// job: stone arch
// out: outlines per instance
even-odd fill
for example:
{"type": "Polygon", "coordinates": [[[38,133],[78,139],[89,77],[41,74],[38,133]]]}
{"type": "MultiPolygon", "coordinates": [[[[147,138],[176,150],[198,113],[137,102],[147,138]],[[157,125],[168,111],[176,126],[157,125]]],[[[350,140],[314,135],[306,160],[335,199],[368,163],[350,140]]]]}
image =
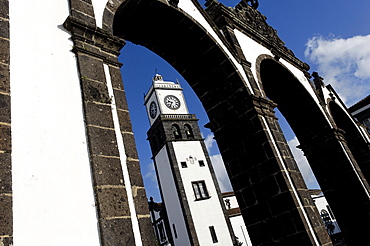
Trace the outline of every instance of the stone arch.
{"type": "Polygon", "coordinates": [[[118,0],[115,2],[111,1],[107,1],[107,3],[104,10],[102,18],[102,29],[112,34],[113,34],[113,25],[115,13],[116,13],[118,8],[122,5],[123,1],[124,2],[128,0],[118,0]]]}
{"type": "Polygon", "coordinates": [[[256,60],[256,68],[257,82],[260,90],[263,97],[266,97],[266,95],[263,89],[262,81],[260,72],[261,70],[261,62],[266,59],[273,59],[271,60],[275,59],[270,55],[264,54],[262,54],[258,56],[256,60]]]}
{"type": "MultiPolygon", "coordinates": [[[[226,89],[233,91],[240,89],[242,86],[245,91],[245,83],[235,66],[228,56],[220,46],[208,32],[196,21],[186,13],[162,1],[126,1],[116,10],[116,13],[113,24],[113,34],[124,39],[143,46],[152,51],[164,59],[178,71],[191,85],[202,102],[204,107],[208,110],[208,104],[202,98],[210,87],[216,87],[226,89]]],[[[203,10],[198,2],[196,6],[203,10]]]]}
{"type": "MultiPolygon", "coordinates": [[[[221,46],[203,27],[187,14],[161,1],[143,1],[138,2],[132,1],[126,1],[117,10],[113,23],[113,34],[121,38],[143,46],[160,56],[170,64],[185,78],[199,98],[208,115],[210,121],[209,126],[214,133],[226,165],[232,183],[238,197],[244,218],[252,232],[260,231],[250,236],[253,242],[265,244],[271,243],[275,240],[268,234],[270,230],[277,230],[282,224],[287,213],[298,220],[294,222],[300,225],[294,232],[305,238],[304,242],[308,244],[320,239],[323,244],[329,241],[326,236],[316,239],[317,234],[321,235],[323,229],[320,223],[315,223],[319,220],[318,213],[314,213],[313,204],[308,204],[307,193],[303,188],[297,195],[291,176],[285,178],[285,172],[281,166],[282,162],[279,158],[269,132],[266,128],[266,124],[274,128],[274,132],[278,128],[273,119],[272,108],[273,102],[257,96],[253,96],[232,60],[224,51],[221,46]],[[272,213],[271,203],[281,208],[272,213]],[[265,189],[271,189],[270,194],[265,194],[265,189]],[[250,217],[253,212],[261,216],[250,217]],[[260,227],[268,227],[261,231],[260,227]],[[300,229],[308,227],[308,231],[300,229]]],[[[297,239],[285,231],[279,231],[276,237],[286,243],[297,244],[297,239]]],[[[299,183],[299,188],[303,183],[302,178],[295,167],[291,174],[299,183]]],[[[286,146],[282,149],[287,150],[286,146]]]]}
{"type": "MultiPolygon", "coordinates": [[[[292,73],[277,61],[269,58],[261,60],[260,67],[260,77],[263,85],[263,89],[267,97],[277,104],[280,111],[284,116],[296,135],[300,143],[300,147],[304,152],[328,202],[333,208],[334,214],[338,214],[337,219],[343,233],[351,243],[356,242],[357,238],[352,236],[360,233],[351,228],[350,224],[353,224],[355,219],[350,216],[346,216],[346,212],[351,207],[351,209],[359,209],[358,203],[362,207],[363,211],[367,210],[369,195],[368,197],[369,186],[360,167],[353,156],[357,151],[352,153],[341,130],[332,126],[333,120],[329,120],[330,116],[321,105],[317,103],[311,95],[292,73]],[[350,198],[341,196],[344,193],[349,194],[350,198]],[[360,193],[353,194],[351,190],[356,190],[360,193]],[[352,202],[356,200],[356,205],[352,202]]],[[[352,132],[356,131],[350,119],[338,106],[330,103],[330,109],[334,117],[334,121],[352,132]]],[[[355,145],[355,140],[351,138],[351,144],[355,145]]],[[[357,133],[355,139],[361,138],[357,133]]],[[[362,216],[366,216],[366,211],[362,216]]]]}
{"type": "Polygon", "coordinates": [[[356,160],[362,171],[366,179],[370,181],[370,156],[363,153],[369,152],[369,143],[366,142],[361,132],[356,124],[353,119],[349,117],[348,112],[345,112],[335,101],[331,100],[328,104],[328,106],[331,116],[332,116],[337,128],[343,130],[343,134],[346,142],[351,152],[356,160]]]}
{"type": "MultiPolygon", "coordinates": [[[[151,227],[144,204],[146,203],[132,131],[119,70],[120,64],[117,59],[119,52],[126,40],[146,47],[167,61],[185,78],[199,98],[211,121],[208,125],[214,133],[241,208],[242,214],[250,231],[253,244],[266,245],[278,242],[283,245],[328,245],[330,241],[323,231],[324,229],[310,200],[306,188],[289,151],[273,111],[275,107],[275,94],[267,93],[273,98],[267,99],[258,93],[253,94],[249,89],[248,83],[237,68],[236,60],[248,67],[250,63],[242,59],[235,59],[240,48],[236,44],[234,52],[227,53],[232,46],[233,39],[225,39],[213,21],[196,0],[188,0],[203,15],[207,23],[218,36],[218,40],[188,14],[162,0],[129,0],[109,1],[104,10],[102,29],[96,27],[94,16],[91,12],[91,1],[79,1],[87,3],[86,10],[81,9],[86,15],[73,12],[64,25],[71,32],[74,43],[73,51],[76,55],[80,74],[87,133],[92,155],[101,150],[108,152],[97,159],[91,158],[90,163],[93,170],[102,160],[111,155],[121,162],[116,165],[126,165],[131,176],[128,178],[140,194],[133,197],[133,204],[139,212],[131,217],[126,214],[126,203],[121,212],[112,208],[119,202],[114,200],[117,194],[124,195],[131,189],[121,186],[113,193],[102,193],[96,192],[97,202],[99,206],[98,215],[103,245],[117,244],[123,240],[131,245],[134,237],[128,228],[125,235],[115,228],[123,228],[130,225],[130,221],[138,220],[141,240],[146,245],[150,245],[152,238],[148,233],[151,227]],[[117,99],[116,106],[119,110],[118,119],[119,125],[112,121],[110,106],[110,100],[103,100],[104,111],[97,111],[97,101],[89,88],[95,88],[103,95],[108,95],[117,99]],[[112,132],[112,126],[121,131],[127,159],[121,161],[116,146],[108,137],[114,138],[120,135],[112,132]],[[107,121],[102,123],[93,112],[102,112],[107,121]],[[93,132],[98,130],[107,139],[98,139],[93,132]],[[109,196],[111,202],[102,197],[109,196]],[[290,227],[290,231],[281,229],[290,227]]],[[[347,167],[350,160],[343,151],[343,144],[340,140],[340,134],[329,126],[322,113],[310,94],[303,92],[304,98],[297,98],[309,103],[294,105],[296,110],[289,110],[288,97],[297,95],[285,92],[286,98],[276,96],[277,102],[287,107],[285,115],[291,113],[292,122],[300,135],[300,140],[307,156],[314,161],[318,171],[328,161],[347,167]],[[310,122],[317,123],[323,124],[311,130],[310,122]],[[330,155],[325,156],[322,146],[329,148],[330,155]],[[311,118],[303,111],[307,109],[311,118]]],[[[261,81],[273,81],[270,75],[277,73],[285,76],[292,88],[302,91],[293,75],[278,62],[278,57],[285,57],[293,64],[298,61],[290,52],[277,46],[272,53],[277,52],[276,59],[261,59],[258,72],[265,66],[270,71],[267,76],[263,73],[261,81]]],[[[361,209],[363,218],[368,218],[363,186],[352,176],[354,183],[351,187],[358,192],[354,201],[365,204],[361,209]]],[[[336,184],[341,182],[343,175],[329,180],[336,184]]],[[[343,194],[336,192],[331,192],[331,200],[343,194]]],[[[98,188],[99,182],[97,172],[92,175],[98,188]]],[[[107,174],[119,177],[118,173],[105,170],[107,174]]],[[[323,178],[328,174],[328,170],[320,170],[323,178]]],[[[326,190],[334,186],[328,180],[326,190]]],[[[104,185],[113,185],[110,178],[104,185]]],[[[305,67],[295,66],[304,73],[305,67]]],[[[257,43],[266,46],[265,40],[257,43]]],[[[343,206],[336,211],[343,212],[343,206]]]]}
{"type": "Polygon", "coordinates": [[[304,133],[315,131],[321,131],[318,126],[325,128],[330,128],[331,126],[323,112],[310,94],[292,72],[288,69],[280,62],[270,56],[263,55],[258,58],[257,68],[258,70],[258,80],[265,95],[274,102],[277,103],[279,109],[287,120],[295,133],[299,139],[305,139],[306,137],[304,133]]]}

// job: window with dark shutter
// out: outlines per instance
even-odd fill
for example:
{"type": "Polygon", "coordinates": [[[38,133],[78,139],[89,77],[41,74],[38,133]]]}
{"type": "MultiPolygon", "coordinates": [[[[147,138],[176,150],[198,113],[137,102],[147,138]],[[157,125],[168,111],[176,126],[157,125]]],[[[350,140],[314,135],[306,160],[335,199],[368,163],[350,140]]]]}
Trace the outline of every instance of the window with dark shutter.
{"type": "Polygon", "coordinates": [[[192,185],[194,192],[196,200],[201,200],[210,198],[204,181],[195,181],[197,182],[192,182],[192,185]]]}
{"type": "Polygon", "coordinates": [[[185,162],[180,162],[182,168],[187,168],[187,163],[185,162]]]}

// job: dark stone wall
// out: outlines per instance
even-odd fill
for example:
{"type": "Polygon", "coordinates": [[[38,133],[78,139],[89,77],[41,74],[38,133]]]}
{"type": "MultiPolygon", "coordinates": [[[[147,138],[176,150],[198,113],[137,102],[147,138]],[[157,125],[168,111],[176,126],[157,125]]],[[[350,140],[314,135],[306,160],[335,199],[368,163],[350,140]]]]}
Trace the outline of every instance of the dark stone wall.
{"type": "MultiPolygon", "coordinates": [[[[352,122],[355,122],[347,115],[345,111],[341,108],[332,100],[329,104],[329,110],[337,127],[343,131],[343,135],[346,140],[346,144],[347,144],[357,163],[361,169],[364,176],[366,180],[370,180],[370,145],[363,137],[362,133],[358,130],[358,126],[352,122]]],[[[360,112],[364,115],[370,115],[370,109],[360,112]]],[[[360,118],[356,116],[361,123],[360,118]]],[[[358,121],[357,124],[361,124],[358,121]]]]}
{"type": "MultiPolygon", "coordinates": [[[[359,219],[346,212],[355,209],[362,219],[369,220],[369,187],[366,176],[369,149],[368,144],[364,144],[364,140],[353,122],[331,98],[328,105],[322,100],[320,104],[316,103],[297,79],[275,58],[261,56],[260,71],[260,81],[267,96],[277,104],[280,111],[289,123],[300,143],[300,147],[307,158],[321,188],[336,218],[348,245],[356,245],[360,242],[366,240],[366,233],[360,230],[366,230],[370,229],[366,225],[360,229],[354,229],[353,224],[359,219]],[[330,108],[330,114],[326,107],[330,108]]],[[[320,92],[316,96],[320,99],[320,92]]]]}
{"type": "Polygon", "coordinates": [[[76,55],[80,78],[88,143],[94,190],[99,226],[101,244],[105,246],[112,245],[135,245],[135,239],[132,226],[132,216],[136,216],[139,224],[143,245],[154,245],[154,235],[150,220],[148,204],[141,174],[140,167],[125,94],[120,71],[121,65],[118,61],[119,50],[125,45],[124,41],[107,33],[96,27],[91,1],[74,0],[70,4],[71,8],[70,15],[64,24],[65,28],[71,32],[74,45],[72,50],[76,55]],[[130,214],[127,191],[121,165],[122,159],[118,148],[111,107],[112,100],[109,95],[103,64],[108,65],[109,73],[115,99],[120,129],[124,143],[126,164],[128,169],[131,186],[136,214],[130,214]]]}
{"type": "Polygon", "coordinates": [[[12,196],[12,185],[11,144],[11,113],[10,83],[10,73],[9,68],[10,56],[9,23],[9,4],[8,0],[0,0],[0,244],[6,246],[12,245],[13,241],[13,224],[12,205],[13,201],[12,196]]]}
{"type": "Polygon", "coordinates": [[[369,185],[350,150],[346,142],[342,130],[338,129],[330,129],[325,136],[321,136],[320,139],[313,139],[309,144],[305,143],[301,144],[303,150],[308,159],[323,192],[334,214],[344,236],[347,245],[359,245],[368,240],[367,232],[369,229],[369,225],[357,226],[354,225],[370,219],[370,215],[369,210],[370,206],[369,195],[369,185]],[[348,211],[355,211],[356,216],[351,215],[348,211]]]}
{"type": "MultiPolygon", "coordinates": [[[[262,35],[246,24],[249,20],[240,20],[237,15],[228,8],[220,6],[220,12],[208,15],[203,10],[199,9],[210,22],[218,36],[236,59],[243,65],[254,91],[250,91],[231,60],[195,21],[162,2],[141,0],[143,1],[127,1],[118,10],[115,17],[114,34],[146,47],[164,58],[179,71],[191,86],[204,106],[210,120],[210,127],[214,133],[239,202],[243,216],[251,233],[252,243],[258,245],[292,245],[296,244],[315,245],[313,236],[317,236],[320,245],[331,245],[330,240],[313,206],[306,187],[302,187],[302,178],[286,148],[286,140],[280,140],[282,133],[274,133],[272,138],[268,130],[279,129],[271,111],[272,103],[264,99],[264,91],[258,91],[257,81],[252,81],[253,77],[250,68],[251,63],[244,58],[232,32],[235,27],[248,29],[247,35],[251,34],[255,40],[261,39],[260,44],[272,50],[276,56],[286,58],[303,71],[308,67],[292,55],[277,38],[276,34],[260,17],[261,29],[269,31],[262,35]],[[224,15],[232,14],[225,22],[214,23],[217,14],[224,15]],[[285,152],[287,157],[281,160],[278,155],[285,152]],[[275,137],[282,143],[276,147],[275,137]],[[303,211],[313,220],[305,219],[303,211]],[[169,32],[174,39],[166,40],[169,32]],[[160,18],[153,18],[158,13],[163,13],[160,18]],[[119,23],[130,23],[126,27],[119,23]],[[231,27],[225,29],[222,24],[231,27]],[[286,172],[283,165],[289,168],[286,172]],[[314,231],[310,232],[309,225],[314,231]],[[288,179],[294,180],[292,184],[288,179]],[[253,92],[257,97],[252,96],[253,92]]],[[[219,7],[218,1],[206,1],[212,3],[219,7]]],[[[157,144],[164,140],[156,139],[157,144]]],[[[192,2],[197,6],[197,0],[192,2]]]]}
{"type": "MultiPolygon", "coordinates": [[[[252,97],[243,99],[244,105],[248,110],[241,114],[240,109],[237,117],[229,118],[219,117],[216,122],[211,121],[211,125],[221,125],[213,129],[239,204],[240,208],[252,241],[256,245],[315,245],[313,237],[314,234],[321,245],[332,245],[311,198],[308,193],[302,177],[293,158],[272,110],[277,105],[266,99],[250,96],[252,97]],[[308,226],[311,225],[313,232],[308,226]]],[[[241,105],[240,99],[234,98],[232,105],[241,105]]],[[[223,106],[219,103],[212,113],[222,115],[216,112],[223,106]]]]}

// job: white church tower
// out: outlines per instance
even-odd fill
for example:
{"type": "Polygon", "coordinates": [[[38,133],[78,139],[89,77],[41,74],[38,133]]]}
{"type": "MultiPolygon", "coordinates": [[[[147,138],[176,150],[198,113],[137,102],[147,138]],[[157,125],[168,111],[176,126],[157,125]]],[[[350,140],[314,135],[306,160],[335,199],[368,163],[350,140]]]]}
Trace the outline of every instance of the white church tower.
{"type": "Polygon", "coordinates": [[[151,126],[148,132],[148,137],[153,155],[158,181],[163,202],[166,208],[172,235],[173,245],[178,246],[200,245],[205,246],[216,245],[233,246],[234,236],[223,202],[213,168],[197,123],[198,119],[193,114],[189,114],[180,84],[164,81],[162,76],[157,74],[153,79],[153,83],[144,99],[151,126]]]}

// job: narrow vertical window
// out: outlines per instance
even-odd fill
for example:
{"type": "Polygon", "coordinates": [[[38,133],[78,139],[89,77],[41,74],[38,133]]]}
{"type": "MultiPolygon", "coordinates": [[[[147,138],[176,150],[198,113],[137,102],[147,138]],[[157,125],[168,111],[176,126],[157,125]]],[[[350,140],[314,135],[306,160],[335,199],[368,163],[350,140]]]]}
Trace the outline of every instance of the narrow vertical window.
{"type": "Polygon", "coordinates": [[[215,231],[214,226],[210,226],[209,228],[213,243],[217,243],[218,241],[217,236],[215,231]]]}
{"type": "Polygon", "coordinates": [[[175,224],[172,224],[174,235],[176,239],[178,238],[176,229],[175,224]]]}
{"type": "Polygon", "coordinates": [[[204,182],[200,182],[198,183],[199,189],[201,193],[202,198],[208,197],[208,194],[207,194],[204,182]]]}
{"type": "Polygon", "coordinates": [[[194,183],[192,184],[195,195],[196,200],[202,199],[201,198],[201,197],[199,189],[197,183],[194,183]]]}

